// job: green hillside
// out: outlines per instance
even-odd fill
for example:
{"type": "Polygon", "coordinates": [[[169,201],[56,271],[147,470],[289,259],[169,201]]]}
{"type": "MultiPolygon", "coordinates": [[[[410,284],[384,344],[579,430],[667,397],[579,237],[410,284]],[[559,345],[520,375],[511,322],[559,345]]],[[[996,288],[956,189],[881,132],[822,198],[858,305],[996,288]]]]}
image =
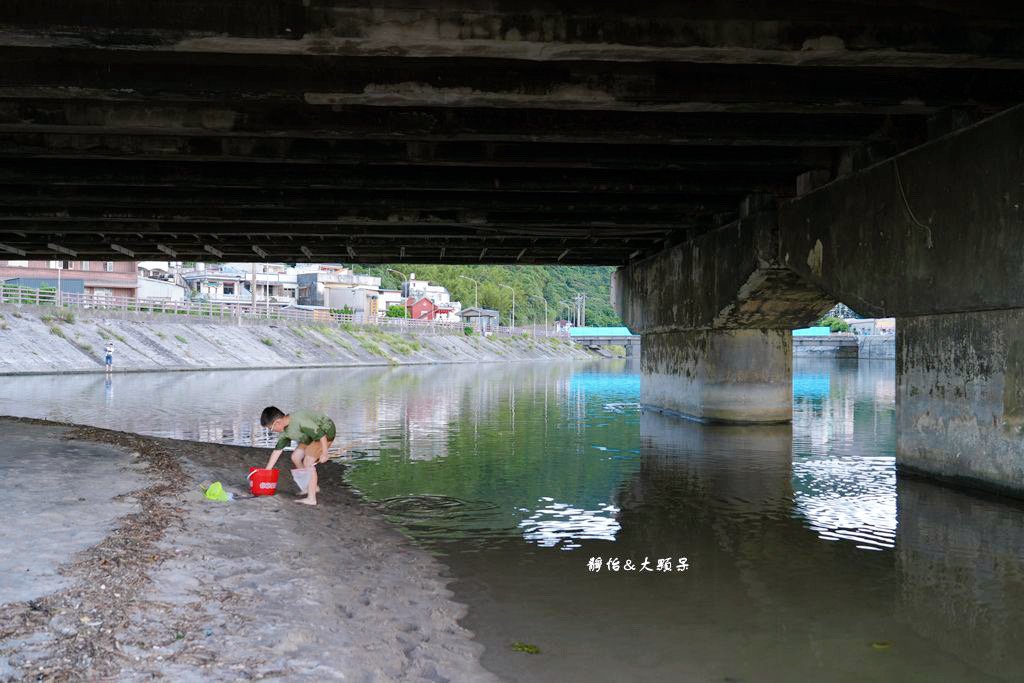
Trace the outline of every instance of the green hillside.
{"type": "Polygon", "coordinates": [[[415,272],[417,279],[425,279],[448,288],[454,300],[461,301],[464,307],[474,306],[474,282],[458,277],[462,275],[479,281],[479,305],[500,311],[502,324],[508,324],[512,301],[511,291],[498,285],[507,285],[515,288],[517,325],[525,325],[543,321],[544,306],[538,297],[547,299],[549,319],[566,318],[566,306],[560,306],[559,301],[570,301],[577,293],[587,293],[587,325],[610,326],[623,324],[610,305],[610,283],[614,267],[553,266],[504,266],[418,265],[402,263],[381,266],[353,265],[356,272],[379,275],[385,288],[398,288],[402,278],[386,269],[390,267],[407,274],[415,272]]]}

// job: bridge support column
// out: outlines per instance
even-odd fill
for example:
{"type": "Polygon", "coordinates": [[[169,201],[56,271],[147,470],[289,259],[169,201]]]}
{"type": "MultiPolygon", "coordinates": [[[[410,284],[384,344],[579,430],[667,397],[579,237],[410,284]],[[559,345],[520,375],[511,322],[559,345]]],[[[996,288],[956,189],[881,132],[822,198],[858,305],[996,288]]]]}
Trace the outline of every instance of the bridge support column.
{"type": "Polygon", "coordinates": [[[645,407],[706,422],[749,423],[778,423],[791,421],[791,396],[792,346],[790,332],[782,330],[704,330],[645,334],[641,348],[641,402],[645,407]]]}
{"type": "Polygon", "coordinates": [[[1024,309],[936,315],[899,319],[897,354],[897,417],[898,421],[897,464],[902,469],[1019,496],[1024,495],[1024,309]]]}
{"type": "Polygon", "coordinates": [[[812,321],[834,304],[820,289],[809,287],[783,265],[779,250],[778,224],[774,198],[753,195],[743,202],[738,220],[617,270],[612,283],[612,302],[629,327],[641,335],[641,403],[651,408],[708,422],[735,423],[774,423],[791,421],[792,329],[812,321]]]}
{"type": "Polygon", "coordinates": [[[1024,260],[1024,169],[1024,106],[1017,107],[837,181],[780,206],[780,242],[784,263],[804,279],[865,314],[897,317],[898,467],[1024,497],[1024,376],[1024,260]]]}

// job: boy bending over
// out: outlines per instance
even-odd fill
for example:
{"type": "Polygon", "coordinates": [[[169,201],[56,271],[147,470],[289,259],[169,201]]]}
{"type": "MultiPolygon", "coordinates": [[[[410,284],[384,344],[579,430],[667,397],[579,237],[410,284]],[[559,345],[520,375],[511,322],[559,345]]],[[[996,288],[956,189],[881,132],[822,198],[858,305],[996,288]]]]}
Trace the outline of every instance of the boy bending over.
{"type": "Polygon", "coordinates": [[[334,422],[325,415],[311,411],[296,411],[287,415],[274,406],[269,406],[263,410],[260,420],[261,425],[281,434],[267,463],[266,469],[273,469],[284,448],[295,440],[298,444],[291,457],[296,469],[303,468],[311,469],[310,478],[306,497],[297,501],[309,505],[316,505],[316,495],[318,491],[316,465],[328,461],[328,449],[336,437],[336,428],[334,422]]]}

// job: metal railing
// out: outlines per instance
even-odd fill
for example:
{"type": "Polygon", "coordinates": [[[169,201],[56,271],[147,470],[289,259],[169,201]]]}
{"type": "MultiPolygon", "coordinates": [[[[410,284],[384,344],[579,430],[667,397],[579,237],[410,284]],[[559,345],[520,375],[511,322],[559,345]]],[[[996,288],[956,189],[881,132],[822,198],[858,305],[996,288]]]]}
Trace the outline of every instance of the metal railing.
{"type": "MultiPolygon", "coordinates": [[[[228,304],[186,300],[176,301],[162,299],[65,292],[58,293],[55,289],[42,289],[13,285],[0,285],[0,304],[51,306],[118,312],[192,316],[199,319],[242,325],[267,321],[292,324],[326,324],[342,327],[354,325],[399,331],[435,334],[465,334],[465,327],[473,327],[474,334],[480,334],[476,326],[460,321],[435,321],[335,313],[325,309],[307,309],[272,306],[268,309],[265,303],[251,304],[228,304]]],[[[539,336],[568,337],[567,332],[522,327],[514,328],[499,326],[489,332],[503,336],[539,336]]]]}

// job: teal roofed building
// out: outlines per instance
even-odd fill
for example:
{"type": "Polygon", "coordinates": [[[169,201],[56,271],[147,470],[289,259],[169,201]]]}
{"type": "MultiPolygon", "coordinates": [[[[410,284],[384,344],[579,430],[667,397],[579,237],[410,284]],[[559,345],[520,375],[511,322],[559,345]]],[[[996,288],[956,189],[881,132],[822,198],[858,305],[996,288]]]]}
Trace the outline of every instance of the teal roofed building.
{"type": "Polygon", "coordinates": [[[568,329],[571,337],[612,337],[617,336],[630,337],[634,334],[626,327],[572,327],[568,329]]]}

